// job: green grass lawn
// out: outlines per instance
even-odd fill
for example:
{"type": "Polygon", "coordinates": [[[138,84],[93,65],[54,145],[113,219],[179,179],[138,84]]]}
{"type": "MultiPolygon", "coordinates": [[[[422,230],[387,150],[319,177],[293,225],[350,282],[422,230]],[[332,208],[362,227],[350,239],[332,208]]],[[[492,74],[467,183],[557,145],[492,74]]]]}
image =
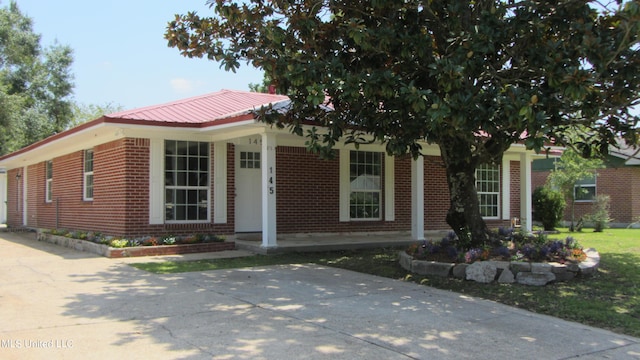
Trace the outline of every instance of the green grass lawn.
{"type": "Polygon", "coordinates": [[[617,332],[640,337],[640,229],[607,229],[602,233],[594,233],[588,228],[582,232],[570,233],[565,230],[549,237],[561,239],[572,236],[586,248],[593,247],[601,254],[600,270],[592,277],[578,278],[568,282],[553,283],[543,287],[534,287],[515,284],[484,284],[449,278],[416,276],[408,273],[398,265],[398,249],[383,249],[318,253],[302,253],[267,256],[252,256],[243,258],[200,261],[133,264],[137,268],[158,273],[168,273],[295,263],[314,263],[342,268],[375,275],[404,280],[468,295],[475,296],[526,309],[530,311],[611,330],[617,332]]]}

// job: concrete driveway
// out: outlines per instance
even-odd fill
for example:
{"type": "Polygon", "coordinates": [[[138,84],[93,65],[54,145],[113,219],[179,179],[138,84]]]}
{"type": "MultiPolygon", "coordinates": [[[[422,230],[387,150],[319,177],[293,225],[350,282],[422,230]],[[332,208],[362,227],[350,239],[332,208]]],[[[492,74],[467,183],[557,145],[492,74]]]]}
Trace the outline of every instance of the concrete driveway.
{"type": "Polygon", "coordinates": [[[129,266],[126,260],[112,260],[36,241],[32,234],[0,233],[0,253],[4,256],[0,266],[0,359],[396,359],[570,359],[640,359],[640,339],[622,335],[424,286],[315,265],[295,265],[163,275],[153,275],[129,266]]]}

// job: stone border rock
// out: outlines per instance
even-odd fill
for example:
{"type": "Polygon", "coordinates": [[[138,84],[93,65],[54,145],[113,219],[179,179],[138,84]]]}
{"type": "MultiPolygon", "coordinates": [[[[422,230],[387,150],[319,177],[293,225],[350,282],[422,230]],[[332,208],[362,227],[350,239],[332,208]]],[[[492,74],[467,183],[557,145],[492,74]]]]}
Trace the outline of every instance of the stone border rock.
{"type": "Polygon", "coordinates": [[[419,275],[431,275],[469,280],[484,283],[496,281],[500,283],[517,283],[526,285],[543,286],[554,281],[568,281],[578,276],[590,276],[596,272],[600,261],[599,253],[595,249],[591,248],[584,251],[588,258],[580,263],[568,263],[562,264],[557,262],[543,263],[537,263],[517,261],[477,261],[471,264],[444,263],[432,261],[416,260],[404,251],[400,252],[400,265],[406,270],[419,275]]]}
{"type": "Polygon", "coordinates": [[[74,249],[78,251],[88,252],[100,255],[109,258],[138,257],[150,256],[171,255],[205,252],[214,252],[228,250],[236,250],[235,242],[231,241],[188,244],[149,246],[143,246],[120,248],[115,248],[85,240],[77,239],[40,232],[38,232],[36,237],[38,241],[42,241],[74,249]]]}

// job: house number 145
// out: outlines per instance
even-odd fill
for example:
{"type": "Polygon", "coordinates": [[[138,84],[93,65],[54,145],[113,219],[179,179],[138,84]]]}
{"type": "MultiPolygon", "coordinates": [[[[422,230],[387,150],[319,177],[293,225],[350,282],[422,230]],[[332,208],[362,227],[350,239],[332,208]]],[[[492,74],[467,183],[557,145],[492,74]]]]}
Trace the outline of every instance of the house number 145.
{"type": "Polygon", "coordinates": [[[269,177],[268,183],[269,181],[269,194],[272,195],[275,193],[275,187],[273,186],[274,182],[273,177],[273,169],[271,166],[269,169],[270,176],[269,177]]]}

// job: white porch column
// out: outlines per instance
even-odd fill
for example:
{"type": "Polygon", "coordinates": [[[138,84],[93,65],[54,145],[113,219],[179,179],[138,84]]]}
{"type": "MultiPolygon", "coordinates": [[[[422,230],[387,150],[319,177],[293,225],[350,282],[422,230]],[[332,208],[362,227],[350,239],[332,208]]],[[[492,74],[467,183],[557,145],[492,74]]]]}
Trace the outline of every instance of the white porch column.
{"type": "Polygon", "coordinates": [[[214,145],[214,167],[213,171],[214,181],[214,202],[213,206],[214,214],[214,224],[227,224],[227,181],[228,183],[227,174],[227,142],[216,142],[214,145]]]}
{"type": "Polygon", "coordinates": [[[262,178],[262,248],[277,248],[276,208],[276,135],[272,133],[262,133],[262,162],[261,166],[262,178]]]}
{"type": "Polygon", "coordinates": [[[384,176],[385,188],[385,193],[384,195],[385,199],[384,203],[385,209],[385,221],[395,221],[395,157],[387,155],[385,157],[385,172],[384,176]]]}
{"type": "Polygon", "coordinates": [[[511,212],[510,207],[511,193],[510,188],[511,190],[510,161],[511,159],[505,156],[502,160],[502,164],[501,168],[502,172],[501,187],[501,207],[502,213],[501,218],[504,220],[511,220],[511,212]]]}
{"type": "Polygon", "coordinates": [[[424,240],[424,162],[424,158],[421,156],[411,162],[411,235],[413,240],[424,240]]]}
{"type": "Polygon", "coordinates": [[[7,220],[7,210],[6,206],[7,194],[7,185],[8,187],[6,169],[0,169],[0,224],[4,224],[7,220]]]}
{"type": "Polygon", "coordinates": [[[164,160],[164,144],[163,139],[153,138],[150,140],[149,169],[150,173],[149,184],[149,224],[164,224],[164,219],[165,206],[164,201],[164,160]]]}
{"type": "Polygon", "coordinates": [[[28,177],[27,168],[26,166],[22,168],[22,225],[24,226],[28,226],[28,212],[27,214],[28,206],[28,187],[27,185],[28,181],[28,177]]]}
{"type": "Polygon", "coordinates": [[[521,192],[520,199],[521,197],[520,212],[521,228],[531,232],[532,228],[532,200],[531,165],[532,159],[529,153],[526,152],[520,155],[520,188],[521,192]]]}

